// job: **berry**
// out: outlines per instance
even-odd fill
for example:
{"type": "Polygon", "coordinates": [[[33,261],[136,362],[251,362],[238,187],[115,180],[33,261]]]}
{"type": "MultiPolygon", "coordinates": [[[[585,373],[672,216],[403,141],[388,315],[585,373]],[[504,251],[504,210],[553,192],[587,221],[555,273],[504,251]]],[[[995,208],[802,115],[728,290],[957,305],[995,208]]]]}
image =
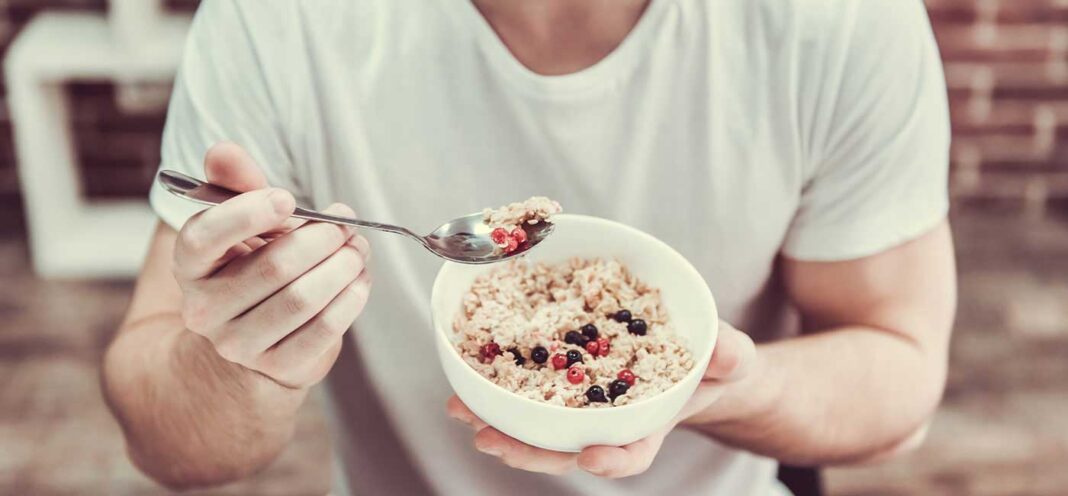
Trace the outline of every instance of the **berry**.
{"type": "Polygon", "coordinates": [[[490,236],[493,243],[502,248],[506,247],[508,243],[509,235],[508,231],[503,228],[499,227],[492,230],[490,236]]]}
{"type": "Polygon", "coordinates": [[[552,365],[555,370],[565,369],[569,364],[568,358],[563,354],[558,353],[552,356],[552,365]]]}
{"type": "Polygon", "coordinates": [[[626,393],[630,386],[627,382],[621,379],[618,379],[609,384],[609,397],[613,400],[617,397],[622,395],[626,393]]]}
{"type": "Polygon", "coordinates": [[[517,348],[513,347],[508,350],[515,357],[515,361],[516,365],[522,366],[526,360],[517,348]]]}
{"type": "Polygon", "coordinates": [[[646,335],[647,329],[647,325],[645,321],[641,319],[634,319],[628,324],[627,329],[629,333],[637,335],[642,336],[646,335]]]}
{"type": "Polygon", "coordinates": [[[494,342],[490,342],[483,345],[480,349],[480,353],[483,361],[488,363],[493,361],[496,356],[501,355],[501,350],[498,344],[494,342]]]}
{"type": "Polygon", "coordinates": [[[617,379],[625,381],[629,385],[633,385],[636,379],[635,374],[629,369],[622,369],[617,375],[617,379]]]}
{"type": "Polygon", "coordinates": [[[577,367],[570,367],[567,372],[567,380],[572,384],[578,384],[582,382],[585,376],[584,372],[581,368],[577,367]]]}
{"type": "Polygon", "coordinates": [[[583,340],[583,335],[576,331],[568,331],[564,337],[564,342],[568,344],[584,345],[583,340]]]}
{"type": "Polygon", "coordinates": [[[597,341],[589,340],[585,346],[586,351],[591,355],[595,357],[599,355],[599,346],[597,341]]]}
{"type": "Polygon", "coordinates": [[[527,239],[527,234],[521,227],[517,227],[511,231],[510,236],[515,239],[518,244],[524,243],[527,239]]]}
{"type": "Polygon", "coordinates": [[[535,363],[539,364],[543,364],[547,361],[549,357],[549,353],[547,349],[541,346],[537,346],[532,349],[531,354],[531,358],[535,363]]]}
{"type": "Polygon", "coordinates": [[[574,364],[583,362],[582,355],[580,351],[572,349],[566,353],[567,366],[570,367],[574,364]]]}
{"type": "Polygon", "coordinates": [[[610,351],[610,344],[608,338],[600,338],[596,340],[597,348],[597,352],[596,354],[603,357],[608,355],[610,351]]]}
{"type": "Polygon", "coordinates": [[[581,329],[581,333],[586,337],[591,340],[596,340],[599,336],[598,329],[594,324],[590,323],[585,325],[581,329]]]}
{"type": "Polygon", "coordinates": [[[607,402],[608,400],[605,396],[605,392],[602,387],[597,385],[593,385],[587,390],[585,394],[587,398],[591,402],[607,402]]]}
{"type": "Polygon", "coordinates": [[[621,323],[625,322],[629,322],[633,319],[630,311],[623,309],[625,310],[620,310],[613,315],[614,320],[621,323]]]}
{"type": "Polygon", "coordinates": [[[517,241],[514,237],[508,237],[506,246],[502,247],[506,253],[514,252],[518,247],[519,243],[517,241]]]}

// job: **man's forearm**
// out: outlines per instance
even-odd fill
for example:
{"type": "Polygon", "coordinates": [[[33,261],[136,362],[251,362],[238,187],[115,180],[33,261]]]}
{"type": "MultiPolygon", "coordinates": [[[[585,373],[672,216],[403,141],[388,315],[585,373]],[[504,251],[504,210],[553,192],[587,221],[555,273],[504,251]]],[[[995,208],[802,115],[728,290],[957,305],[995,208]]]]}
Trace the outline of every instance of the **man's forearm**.
{"type": "Polygon", "coordinates": [[[107,352],[104,368],[104,389],[109,404],[122,425],[132,460],[145,472],[167,486],[186,487],[224,482],[239,478],[262,467],[275,457],[291,436],[296,412],[307,392],[283,387],[266,377],[224,360],[213,351],[205,338],[184,330],[179,315],[161,314],[128,324],[107,352]]]}
{"type": "Polygon", "coordinates": [[[944,357],[927,356],[918,344],[894,333],[862,327],[849,327],[759,346],[753,373],[740,382],[729,385],[723,395],[713,406],[691,418],[688,424],[726,443],[787,462],[799,464],[831,464],[861,461],[893,449],[923,427],[940,400],[945,378],[944,357]]]}

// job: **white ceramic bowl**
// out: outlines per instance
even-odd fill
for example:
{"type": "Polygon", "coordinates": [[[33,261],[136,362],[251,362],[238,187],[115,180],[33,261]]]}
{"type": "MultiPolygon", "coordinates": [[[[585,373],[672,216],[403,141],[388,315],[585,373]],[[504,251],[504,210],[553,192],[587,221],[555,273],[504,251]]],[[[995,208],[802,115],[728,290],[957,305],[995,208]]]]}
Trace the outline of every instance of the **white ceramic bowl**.
{"type": "Polygon", "coordinates": [[[433,287],[431,301],[438,353],[446,377],[461,400],[485,422],[508,435],[528,444],[556,451],[575,452],[592,445],[624,445],[643,438],[666,425],[676,416],[695,389],[711,357],[718,330],[717,310],[710,290],[698,271],[683,257],[668,245],[646,233],[620,223],[593,217],[566,214],[554,217],[555,232],[526,255],[530,260],[551,263],[563,262],[572,257],[617,259],[629,268],[635,276],[661,292],[663,302],[675,329],[684,339],[694,356],[694,367],[683,380],[664,392],[639,402],[618,407],[593,409],[571,408],[547,404],[521,397],[489,381],[464,362],[454,347],[455,334],[451,327],[461,307],[462,297],[469,289],[476,277],[493,269],[494,265],[466,265],[447,263],[440,269],[433,287]]]}

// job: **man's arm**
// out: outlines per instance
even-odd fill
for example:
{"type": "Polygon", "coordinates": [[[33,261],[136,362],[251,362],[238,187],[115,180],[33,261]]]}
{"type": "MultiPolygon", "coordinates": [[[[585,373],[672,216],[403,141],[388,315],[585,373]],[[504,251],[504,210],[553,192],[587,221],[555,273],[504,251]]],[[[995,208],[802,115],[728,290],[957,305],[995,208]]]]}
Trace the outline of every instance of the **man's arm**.
{"type": "Polygon", "coordinates": [[[161,222],[154,236],[126,318],[106,355],[103,376],[105,396],[124,430],[130,458],[141,470],[161,483],[176,489],[234,480],[249,474],[275,458],[292,434],[296,412],[306,394],[306,390],[283,387],[263,375],[226,360],[216,354],[206,338],[186,330],[180,314],[182,295],[170,269],[177,232],[161,222]]]}
{"type": "Polygon", "coordinates": [[[802,337],[759,346],[749,373],[744,379],[724,386],[721,397],[709,409],[689,419],[687,423],[729,444],[794,464],[831,464],[863,461],[916,445],[941,398],[947,370],[948,345],[956,304],[955,264],[949,226],[945,224],[915,240],[885,252],[859,260],[839,262],[806,262],[784,259],[786,288],[802,315],[806,333],[802,337]]]}
{"type": "MultiPolygon", "coordinates": [[[[325,223],[304,223],[290,218],[295,203],[291,194],[270,187],[251,157],[234,144],[214,146],[204,161],[208,180],[245,193],[192,217],[178,232],[162,223],[155,234],[125,321],[106,355],[102,377],[107,401],[123,429],[132,461],[148,475],[171,487],[182,488],[234,481],[263,467],[282,450],[293,431],[295,414],[310,386],[322,380],[336,359],[343,335],[362,310],[370,290],[370,279],[364,269],[368,248],[366,240],[349,229],[325,223]]],[[[349,208],[337,204],[326,211],[341,215],[353,215],[349,208]]]]}

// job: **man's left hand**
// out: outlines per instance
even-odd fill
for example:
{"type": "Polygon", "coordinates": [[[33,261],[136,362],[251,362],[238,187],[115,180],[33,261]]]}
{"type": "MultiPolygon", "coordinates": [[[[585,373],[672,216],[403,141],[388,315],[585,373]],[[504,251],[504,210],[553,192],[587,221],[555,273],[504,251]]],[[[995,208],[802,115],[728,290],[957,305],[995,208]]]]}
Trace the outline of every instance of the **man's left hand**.
{"type": "Polygon", "coordinates": [[[658,453],[666,435],[679,425],[695,415],[714,407],[728,386],[748,376],[756,359],[756,348],[750,337],[721,320],[715,349],[701,384],[679,414],[669,425],[647,437],[624,446],[589,446],[577,454],[550,451],[525,444],[489,426],[479,418],[456,396],[450,398],[447,405],[448,415],[467,424],[475,430],[474,444],[479,451],[498,458],[508,466],[528,471],[552,474],[564,474],[577,468],[601,477],[618,478],[640,474],[649,468],[658,453]]]}

